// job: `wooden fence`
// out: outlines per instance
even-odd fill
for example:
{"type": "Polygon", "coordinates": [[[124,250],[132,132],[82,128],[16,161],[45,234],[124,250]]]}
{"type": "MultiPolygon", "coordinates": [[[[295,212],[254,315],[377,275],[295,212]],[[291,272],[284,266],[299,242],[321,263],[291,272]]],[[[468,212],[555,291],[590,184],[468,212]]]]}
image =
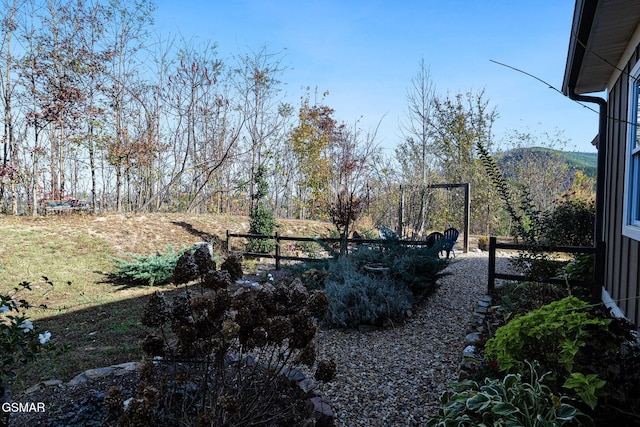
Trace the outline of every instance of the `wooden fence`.
{"type": "MultiPolygon", "coordinates": [[[[275,240],[275,253],[242,252],[243,256],[251,258],[271,258],[275,259],[275,264],[276,270],[280,270],[282,260],[305,261],[318,261],[323,259],[318,258],[298,256],[282,255],[281,243],[284,241],[299,242],[316,242],[320,241],[328,244],[341,242],[341,238],[317,238],[311,237],[281,236],[278,232],[274,236],[255,234],[230,233],[228,229],[226,232],[226,248],[231,251],[230,238],[249,238],[270,239],[275,240]]],[[[347,239],[347,243],[356,245],[363,244],[383,244],[388,241],[381,239],[347,239]]],[[[417,241],[397,240],[398,243],[409,246],[427,246],[427,241],[417,241]]]]}
{"type": "MultiPolygon", "coordinates": [[[[593,297],[595,292],[600,291],[596,287],[595,279],[586,281],[578,280],[567,280],[559,278],[533,278],[523,275],[504,274],[496,272],[496,249],[517,250],[526,250],[526,246],[519,244],[497,242],[497,237],[490,237],[489,248],[488,281],[488,294],[492,295],[495,288],[495,280],[499,279],[523,282],[534,282],[558,284],[566,284],[584,286],[590,289],[593,297]]],[[[558,246],[542,246],[538,248],[544,252],[570,253],[577,254],[596,254],[596,247],[558,246]]]]}

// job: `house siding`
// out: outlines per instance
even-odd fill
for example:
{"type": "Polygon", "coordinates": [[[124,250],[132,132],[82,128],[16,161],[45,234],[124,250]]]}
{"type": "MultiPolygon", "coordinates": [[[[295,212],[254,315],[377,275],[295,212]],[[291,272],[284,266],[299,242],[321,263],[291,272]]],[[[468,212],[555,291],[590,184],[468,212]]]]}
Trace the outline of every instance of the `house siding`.
{"type": "Polygon", "coordinates": [[[630,60],[621,76],[610,90],[608,100],[608,113],[607,146],[604,225],[604,238],[606,245],[605,287],[611,296],[625,313],[626,317],[637,325],[640,325],[640,273],[637,266],[640,261],[640,242],[622,235],[624,196],[625,188],[624,184],[628,110],[628,76],[630,71],[640,58],[640,45],[630,60]]]}

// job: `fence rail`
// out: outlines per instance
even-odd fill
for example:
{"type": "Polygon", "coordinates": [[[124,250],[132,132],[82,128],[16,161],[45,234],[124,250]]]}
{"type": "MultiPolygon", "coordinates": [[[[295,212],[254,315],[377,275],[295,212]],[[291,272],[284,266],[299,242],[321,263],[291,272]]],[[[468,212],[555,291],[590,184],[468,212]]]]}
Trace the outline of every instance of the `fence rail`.
{"type": "MultiPolygon", "coordinates": [[[[521,282],[535,282],[557,284],[568,284],[589,287],[593,292],[595,283],[595,279],[586,281],[578,280],[567,280],[559,278],[534,278],[524,275],[505,274],[496,272],[496,249],[519,250],[525,250],[527,246],[520,244],[497,242],[497,237],[490,237],[489,248],[488,281],[488,294],[493,294],[496,279],[509,280],[521,282]]],[[[596,247],[560,246],[542,246],[538,248],[544,252],[552,252],[582,254],[596,254],[596,247]]]]}
{"type": "MultiPolygon", "coordinates": [[[[322,238],[291,236],[282,236],[278,233],[272,236],[268,235],[254,234],[230,233],[228,229],[226,232],[226,248],[231,251],[230,238],[243,238],[270,239],[275,240],[275,253],[242,252],[243,256],[251,258],[271,258],[275,259],[276,270],[280,270],[282,260],[305,261],[319,261],[323,258],[304,257],[298,256],[282,255],[280,243],[284,241],[301,242],[315,242],[320,241],[326,243],[338,243],[342,240],[339,238],[322,238]]],[[[381,244],[385,243],[385,239],[347,239],[347,244],[381,244]]],[[[427,246],[427,241],[415,241],[399,240],[396,242],[409,246],[427,246]]]]}

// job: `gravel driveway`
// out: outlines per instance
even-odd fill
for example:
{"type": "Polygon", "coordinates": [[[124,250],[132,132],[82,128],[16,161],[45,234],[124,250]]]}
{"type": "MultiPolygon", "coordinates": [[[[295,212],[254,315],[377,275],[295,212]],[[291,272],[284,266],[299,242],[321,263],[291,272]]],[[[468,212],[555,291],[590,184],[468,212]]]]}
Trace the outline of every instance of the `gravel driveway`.
{"type": "MultiPolygon", "coordinates": [[[[445,271],[452,274],[440,279],[438,291],[413,310],[413,315],[405,324],[393,329],[365,332],[344,332],[336,330],[322,330],[318,341],[320,358],[333,358],[339,366],[335,381],[322,385],[322,395],[331,402],[337,426],[422,426],[438,411],[440,397],[448,382],[456,380],[467,330],[471,324],[471,315],[480,297],[486,293],[488,257],[486,252],[480,253],[457,254],[445,271]]],[[[502,272],[509,269],[508,257],[497,257],[497,269],[502,272]]]]}

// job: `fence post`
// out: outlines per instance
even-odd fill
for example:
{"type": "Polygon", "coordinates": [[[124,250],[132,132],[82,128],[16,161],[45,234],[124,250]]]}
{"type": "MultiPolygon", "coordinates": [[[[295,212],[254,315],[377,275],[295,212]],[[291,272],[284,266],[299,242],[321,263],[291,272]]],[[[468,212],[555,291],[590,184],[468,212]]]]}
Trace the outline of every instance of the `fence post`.
{"type": "Polygon", "coordinates": [[[276,270],[280,270],[280,237],[279,232],[276,231],[275,236],[276,245],[275,250],[275,254],[276,270]]]}
{"type": "Polygon", "coordinates": [[[229,252],[230,250],[230,234],[228,228],[226,231],[226,251],[229,252]]]}
{"type": "Polygon", "coordinates": [[[489,295],[493,294],[495,286],[495,278],[496,256],[496,245],[497,239],[493,235],[490,239],[489,250],[488,273],[488,284],[487,291],[489,295]]]}

